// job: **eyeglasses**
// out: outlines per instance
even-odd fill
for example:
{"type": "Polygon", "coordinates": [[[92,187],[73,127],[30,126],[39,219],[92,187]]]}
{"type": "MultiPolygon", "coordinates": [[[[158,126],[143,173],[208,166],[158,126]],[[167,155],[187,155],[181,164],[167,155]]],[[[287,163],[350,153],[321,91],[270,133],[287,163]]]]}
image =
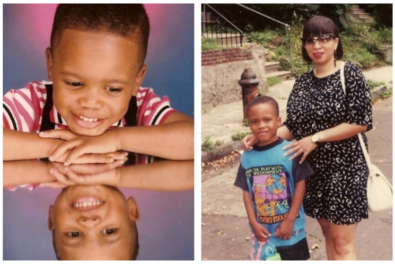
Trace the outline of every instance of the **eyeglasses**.
{"type": "Polygon", "coordinates": [[[314,46],[317,41],[320,46],[326,45],[332,38],[336,38],[336,36],[331,34],[324,34],[317,37],[309,38],[303,38],[301,39],[303,43],[303,47],[306,48],[310,48],[314,46]]]}

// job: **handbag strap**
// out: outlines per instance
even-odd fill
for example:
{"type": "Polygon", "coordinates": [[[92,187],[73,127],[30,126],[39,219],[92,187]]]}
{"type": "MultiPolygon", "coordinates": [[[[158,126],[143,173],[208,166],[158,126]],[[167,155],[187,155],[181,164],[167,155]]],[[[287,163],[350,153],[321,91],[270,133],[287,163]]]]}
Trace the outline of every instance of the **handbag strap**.
{"type": "MultiPolygon", "coordinates": [[[[365,145],[362,138],[361,134],[359,132],[358,137],[364,156],[366,161],[369,169],[371,169],[371,161],[369,156],[365,145]]],[[[346,95],[346,90],[344,73],[344,69],[345,63],[343,62],[338,62],[341,64],[340,71],[340,76],[342,87],[343,90],[346,95]]]]}

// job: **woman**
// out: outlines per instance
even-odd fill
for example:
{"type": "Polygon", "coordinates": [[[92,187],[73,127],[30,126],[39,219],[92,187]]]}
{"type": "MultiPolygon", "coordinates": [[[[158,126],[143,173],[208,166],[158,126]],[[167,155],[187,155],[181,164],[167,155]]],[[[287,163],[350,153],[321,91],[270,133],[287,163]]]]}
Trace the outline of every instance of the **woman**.
{"type": "MultiPolygon", "coordinates": [[[[367,146],[367,140],[363,132],[370,130],[372,126],[372,113],[370,93],[364,77],[358,67],[349,62],[345,63],[344,69],[346,93],[343,91],[340,79],[340,68],[343,63],[337,61],[343,57],[342,43],[336,27],[331,19],[321,16],[314,16],[304,25],[302,54],[305,61],[314,63],[314,69],[308,71],[296,80],[287,105],[287,119],[278,131],[278,136],[288,140],[296,140],[286,147],[286,154],[292,159],[302,154],[301,162],[307,159],[316,174],[306,180],[306,194],[304,200],[305,214],[317,219],[325,237],[328,260],[356,260],[354,239],[357,225],[363,218],[368,218],[366,188],[368,170],[358,138],[356,134],[361,133],[367,146]]],[[[247,150],[256,140],[250,137],[243,140],[243,145],[247,150]]]]}

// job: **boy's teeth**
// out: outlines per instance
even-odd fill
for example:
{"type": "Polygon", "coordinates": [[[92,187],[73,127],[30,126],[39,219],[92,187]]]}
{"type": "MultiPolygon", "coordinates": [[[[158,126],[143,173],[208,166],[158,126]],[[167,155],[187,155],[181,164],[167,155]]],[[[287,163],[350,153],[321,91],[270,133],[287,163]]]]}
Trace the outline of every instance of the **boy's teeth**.
{"type": "Polygon", "coordinates": [[[82,202],[73,204],[73,207],[77,208],[90,207],[104,204],[104,202],[100,201],[92,201],[90,202],[82,202]]]}
{"type": "Polygon", "coordinates": [[[97,119],[92,119],[81,116],[79,116],[79,118],[85,121],[90,122],[95,122],[99,120],[97,119]]]}

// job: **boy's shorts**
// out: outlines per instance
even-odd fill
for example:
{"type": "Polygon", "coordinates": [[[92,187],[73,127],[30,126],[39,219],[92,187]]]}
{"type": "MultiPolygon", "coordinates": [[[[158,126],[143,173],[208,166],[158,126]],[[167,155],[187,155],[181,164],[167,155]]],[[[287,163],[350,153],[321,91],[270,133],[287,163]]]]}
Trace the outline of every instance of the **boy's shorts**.
{"type": "Polygon", "coordinates": [[[309,248],[308,247],[307,240],[308,239],[304,238],[303,239],[296,243],[296,244],[289,246],[281,246],[276,247],[277,252],[281,255],[281,260],[306,260],[310,258],[309,248]]]}
{"type": "MultiPolygon", "coordinates": [[[[287,246],[279,246],[275,247],[276,251],[280,254],[281,260],[306,260],[310,258],[310,255],[306,237],[305,237],[293,245],[287,246]]],[[[273,249],[274,245],[268,243],[258,242],[253,234],[251,235],[252,247],[250,254],[251,260],[264,260],[275,253],[273,249]]]]}

